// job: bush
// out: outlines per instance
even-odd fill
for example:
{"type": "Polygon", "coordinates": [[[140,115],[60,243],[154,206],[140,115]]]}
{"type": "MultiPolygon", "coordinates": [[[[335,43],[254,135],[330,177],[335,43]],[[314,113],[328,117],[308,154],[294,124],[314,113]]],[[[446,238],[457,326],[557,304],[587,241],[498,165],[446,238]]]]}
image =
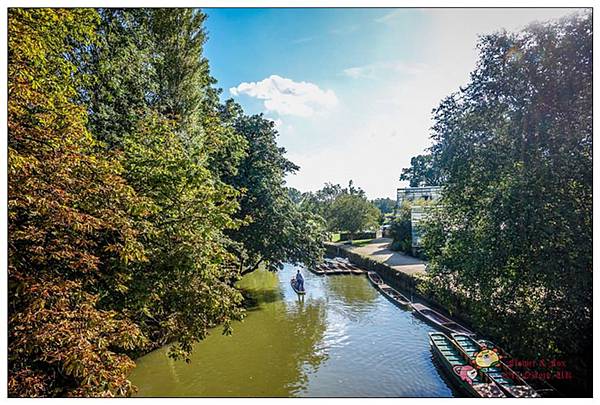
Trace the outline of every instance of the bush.
{"type": "Polygon", "coordinates": [[[390,232],[393,240],[391,247],[392,250],[401,251],[407,253],[411,253],[412,243],[412,228],[410,219],[397,218],[392,224],[390,232]]]}

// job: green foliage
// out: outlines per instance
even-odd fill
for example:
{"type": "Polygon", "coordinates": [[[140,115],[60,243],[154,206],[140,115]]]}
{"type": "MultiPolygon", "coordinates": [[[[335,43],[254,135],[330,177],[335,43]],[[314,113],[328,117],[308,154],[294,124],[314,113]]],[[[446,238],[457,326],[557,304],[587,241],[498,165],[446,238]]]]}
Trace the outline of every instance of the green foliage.
{"type": "Polygon", "coordinates": [[[291,201],[298,205],[301,204],[303,198],[302,193],[302,192],[292,187],[287,187],[289,197],[291,201]]]}
{"type": "Polygon", "coordinates": [[[363,196],[355,194],[342,193],[335,199],[329,208],[327,215],[327,219],[328,229],[332,231],[348,231],[351,235],[359,231],[370,229],[377,226],[380,215],[380,210],[376,207],[363,196]]]}
{"type": "Polygon", "coordinates": [[[347,231],[354,233],[374,227],[378,225],[382,217],[381,213],[377,207],[366,199],[365,192],[359,187],[355,187],[351,179],[347,188],[343,188],[338,184],[326,183],[323,188],[315,192],[307,192],[302,194],[302,199],[300,205],[302,211],[311,213],[320,218],[328,231],[347,231]]]}
{"type": "Polygon", "coordinates": [[[411,158],[411,167],[403,169],[399,179],[402,181],[409,181],[410,187],[431,186],[438,186],[443,184],[444,182],[442,175],[438,166],[434,162],[434,158],[430,155],[419,155],[411,158]]]}
{"type": "Polygon", "coordinates": [[[214,180],[210,171],[200,164],[175,131],[176,125],[157,114],[147,116],[133,134],[124,140],[126,177],[135,190],[149,201],[148,226],[143,236],[150,257],[149,263],[138,269],[132,287],[123,298],[127,309],[135,312],[144,331],[158,346],[177,338],[178,345],[172,346],[171,356],[188,357],[193,343],[205,337],[209,327],[223,322],[227,331],[230,321],[241,318],[239,307],[242,296],[231,285],[237,278],[234,259],[227,251],[223,231],[239,226],[232,217],[238,207],[237,193],[233,188],[214,180]],[[202,316],[196,315],[202,310],[202,316]]]}
{"type": "Polygon", "coordinates": [[[156,67],[156,62],[160,60],[152,33],[150,31],[151,11],[144,9],[100,9],[99,13],[101,17],[97,32],[97,41],[90,47],[88,52],[80,52],[79,69],[88,73],[92,81],[81,89],[82,100],[89,108],[89,128],[96,138],[102,141],[110,148],[122,148],[123,138],[134,131],[140,118],[149,111],[151,102],[158,92],[158,81],[156,67]]]}
{"type": "Polygon", "coordinates": [[[250,116],[239,115],[228,117],[233,123],[236,132],[244,137],[248,146],[247,154],[242,160],[235,176],[224,176],[224,181],[243,192],[237,217],[247,222],[237,230],[229,232],[230,237],[239,244],[239,248],[235,249],[243,273],[255,271],[261,263],[272,269],[280,268],[284,262],[314,265],[320,258],[322,254],[323,225],[320,217],[308,211],[302,210],[292,200],[284,182],[285,175],[296,171],[298,167],[284,157],[285,150],[277,146],[276,141],[277,134],[273,122],[258,115],[250,116]]]}
{"type": "Polygon", "coordinates": [[[204,14],[188,9],[101,9],[102,20],[99,32],[100,41],[91,51],[92,57],[82,62],[82,68],[94,74],[94,87],[85,90],[82,94],[90,94],[91,127],[110,148],[123,151],[126,179],[139,195],[145,198],[148,215],[143,224],[143,239],[149,253],[149,262],[138,267],[127,291],[108,294],[103,301],[107,305],[118,308],[133,318],[150,339],[152,348],[176,339],[171,353],[175,358],[188,356],[193,343],[206,336],[208,327],[222,322],[227,332],[231,319],[241,319],[238,305],[242,297],[230,286],[236,278],[234,259],[227,251],[230,242],[223,232],[239,225],[232,217],[238,206],[238,192],[218,179],[222,173],[233,173],[243,154],[244,141],[221,121],[217,92],[209,86],[215,82],[209,74],[207,61],[201,57],[205,36],[202,26],[204,14]],[[204,316],[197,316],[199,309],[204,316]]]}
{"type": "Polygon", "coordinates": [[[391,230],[391,235],[393,240],[391,245],[391,249],[401,251],[405,253],[412,253],[412,236],[411,213],[411,205],[408,201],[404,201],[399,208],[397,214],[392,223],[391,230]]]}
{"type": "Polygon", "coordinates": [[[396,206],[396,201],[392,199],[388,198],[377,198],[372,201],[372,203],[382,212],[380,213],[385,214],[392,213],[393,212],[396,206]]]}
{"type": "Polygon", "coordinates": [[[297,169],[277,146],[273,124],[260,116],[246,117],[238,105],[230,101],[222,105],[202,52],[205,38],[203,13],[189,9],[11,9],[9,16],[9,292],[9,395],[14,396],[97,396],[130,395],[134,390],[126,376],[134,365],[132,358],[167,342],[175,342],[169,355],[188,360],[194,343],[206,337],[209,328],[220,324],[230,334],[232,320],[242,319],[241,295],[234,285],[241,273],[263,262],[276,269],[282,262],[314,264],[321,254],[322,218],[301,208],[285,186],[284,175],[297,169]]]}
{"type": "Polygon", "coordinates": [[[143,205],[121,176],[122,169],[116,155],[96,153],[96,143],[86,128],[86,109],[72,102],[85,77],[78,74],[73,63],[75,44],[87,46],[94,41],[94,29],[98,21],[97,12],[87,9],[11,9],[9,13],[8,110],[8,207],[10,240],[8,244],[9,278],[8,349],[9,375],[8,388],[10,396],[106,396],[129,393],[132,385],[124,378],[134,363],[122,353],[144,346],[145,340],[138,327],[115,311],[102,308],[98,298],[112,290],[125,290],[132,274],[127,263],[139,263],[145,260],[145,251],[139,240],[139,231],[130,214],[143,211],[143,205]]]}
{"type": "Polygon", "coordinates": [[[468,86],[445,100],[435,112],[433,157],[437,166],[446,180],[441,208],[432,216],[424,241],[430,261],[429,289],[449,308],[467,307],[477,328],[484,333],[497,338],[521,356],[566,357],[578,371],[578,379],[587,378],[583,370],[591,370],[591,364],[577,368],[588,361],[592,343],[592,14],[581,14],[550,24],[536,24],[517,34],[500,33],[482,37],[479,44],[480,60],[468,86]]]}

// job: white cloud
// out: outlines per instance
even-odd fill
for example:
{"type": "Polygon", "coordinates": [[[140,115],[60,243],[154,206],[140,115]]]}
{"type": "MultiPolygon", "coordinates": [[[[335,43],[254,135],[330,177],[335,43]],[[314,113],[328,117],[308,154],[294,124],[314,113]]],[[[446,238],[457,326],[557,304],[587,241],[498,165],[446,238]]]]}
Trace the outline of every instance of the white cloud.
{"type": "Polygon", "coordinates": [[[428,67],[428,66],[422,63],[415,63],[400,61],[395,61],[393,62],[382,62],[364,65],[363,66],[351,67],[343,70],[344,75],[355,79],[362,78],[368,78],[372,79],[379,78],[389,78],[392,74],[415,75],[423,73],[428,67]]]}
{"type": "Polygon", "coordinates": [[[395,10],[375,19],[374,21],[381,23],[387,23],[393,20],[401,15],[404,11],[405,10],[395,10]]]}
{"type": "Polygon", "coordinates": [[[292,44],[301,44],[305,43],[310,42],[315,38],[313,37],[303,37],[291,41],[292,44]]]}
{"type": "Polygon", "coordinates": [[[324,90],[315,84],[308,82],[296,82],[290,79],[276,75],[272,75],[262,81],[249,83],[244,82],[235,87],[230,88],[230,92],[233,96],[246,95],[257,99],[264,100],[264,108],[269,112],[274,112],[280,115],[288,115],[304,117],[310,117],[318,112],[322,112],[333,109],[338,103],[337,95],[331,90],[324,90]]]}

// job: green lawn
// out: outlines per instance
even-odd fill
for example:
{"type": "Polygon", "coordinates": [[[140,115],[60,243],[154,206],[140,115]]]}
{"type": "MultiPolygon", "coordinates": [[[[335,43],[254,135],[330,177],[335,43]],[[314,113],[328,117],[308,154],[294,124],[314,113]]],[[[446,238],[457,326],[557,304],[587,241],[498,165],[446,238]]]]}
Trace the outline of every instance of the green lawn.
{"type": "Polygon", "coordinates": [[[361,240],[354,240],[352,244],[354,246],[363,246],[368,244],[374,239],[363,239],[361,240]]]}
{"type": "MultiPolygon", "coordinates": [[[[359,240],[354,240],[352,244],[352,246],[363,246],[371,242],[374,239],[361,239],[359,240]]],[[[340,242],[340,233],[330,233],[330,237],[331,237],[330,241],[333,242],[340,242]]]]}

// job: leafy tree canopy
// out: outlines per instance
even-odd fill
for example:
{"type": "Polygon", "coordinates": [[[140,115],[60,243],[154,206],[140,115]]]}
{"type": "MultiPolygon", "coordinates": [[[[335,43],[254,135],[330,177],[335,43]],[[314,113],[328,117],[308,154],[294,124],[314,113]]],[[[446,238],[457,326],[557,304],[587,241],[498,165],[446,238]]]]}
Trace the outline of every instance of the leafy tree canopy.
{"type": "Polygon", "coordinates": [[[438,166],[434,164],[433,156],[429,154],[419,155],[411,158],[411,167],[403,169],[399,179],[402,181],[409,181],[410,187],[431,186],[438,186],[443,184],[443,179],[438,166]]]}
{"type": "Polygon", "coordinates": [[[95,28],[98,23],[98,13],[89,9],[9,9],[8,111],[9,151],[8,155],[9,257],[9,356],[9,373],[8,390],[10,396],[44,396],[49,395],[100,396],[129,393],[131,386],[125,377],[135,364],[124,353],[145,346],[146,339],[135,323],[100,302],[102,296],[113,291],[127,291],[131,270],[129,264],[146,262],[147,253],[140,241],[140,230],[134,217],[144,216],[144,204],[122,177],[123,168],[115,155],[97,152],[97,144],[86,128],[86,109],[73,102],[86,78],[77,72],[74,63],[77,46],[90,46],[95,40],[95,28]]]}
{"type": "Polygon", "coordinates": [[[236,217],[247,222],[238,229],[228,233],[240,246],[236,251],[242,273],[253,271],[263,264],[272,269],[281,267],[284,262],[314,265],[321,257],[322,223],[319,217],[308,211],[302,211],[292,199],[284,181],[286,174],[295,172],[299,168],[284,157],[285,150],[277,146],[276,140],[277,134],[272,121],[264,118],[260,115],[248,116],[242,114],[237,109],[237,114],[226,118],[232,122],[236,132],[243,136],[248,146],[247,153],[240,163],[237,173],[233,176],[225,176],[223,180],[242,192],[241,205],[236,217]]]}
{"type": "Polygon", "coordinates": [[[534,24],[518,34],[502,32],[481,37],[479,44],[480,58],[468,86],[444,100],[435,112],[432,154],[437,168],[445,177],[443,205],[432,216],[424,242],[431,260],[429,288],[449,308],[467,307],[478,330],[496,338],[522,356],[560,356],[571,359],[580,379],[586,379],[585,370],[592,370],[587,354],[591,350],[592,296],[592,15],[584,12],[554,23],[534,24]]]}
{"type": "Polygon", "coordinates": [[[347,231],[353,234],[365,230],[369,230],[378,225],[380,214],[380,210],[364,197],[356,194],[342,193],[335,199],[329,208],[327,219],[328,229],[334,231],[347,231]]]}
{"type": "Polygon", "coordinates": [[[392,213],[396,207],[396,200],[388,198],[377,198],[372,201],[375,206],[380,210],[382,214],[392,213]]]}
{"type": "Polygon", "coordinates": [[[311,264],[321,257],[322,218],[300,208],[285,185],[284,177],[298,168],[283,156],[285,151],[277,146],[272,122],[260,116],[247,117],[232,100],[222,104],[203,52],[205,14],[193,9],[11,9],[9,13],[9,339],[9,393],[15,396],[102,396],[131,394],[134,390],[126,376],[133,366],[133,357],[171,341],[171,356],[188,360],[194,343],[205,337],[209,328],[221,324],[229,334],[231,321],[242,318],[241,295],[233,284],[244,273],[264,263],[274,270],[284,262],[311,264]]]}

